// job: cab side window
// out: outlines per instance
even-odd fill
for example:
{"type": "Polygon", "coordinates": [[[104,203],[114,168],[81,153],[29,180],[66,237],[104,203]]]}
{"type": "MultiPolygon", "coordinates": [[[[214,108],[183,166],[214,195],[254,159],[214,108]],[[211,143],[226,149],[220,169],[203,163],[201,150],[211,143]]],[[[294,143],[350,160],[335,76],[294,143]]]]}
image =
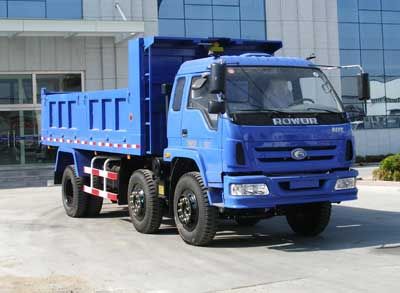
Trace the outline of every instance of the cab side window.
{"type": "Polygon", "coordinates": [[[181,107],[182,100],[185,83],[185,77],[182,77],[178,79],[175,86],[175,90],[173,99],[173,103],[172,107],[173,111],[180,111],[181,107]]]}
{"type": "Polygon", "coordinates": [[[207,122],[211,128],[216,129],[218,120],[218,114],[212,114],[208,113],[208,102],[211,100],[216,100],[217,98],[215,94],[210,94],[207,80],[205,80],[199,76],[192,78],[190,94],[188,102],[188,109],[197,109],[201,111],[207,122]]]}

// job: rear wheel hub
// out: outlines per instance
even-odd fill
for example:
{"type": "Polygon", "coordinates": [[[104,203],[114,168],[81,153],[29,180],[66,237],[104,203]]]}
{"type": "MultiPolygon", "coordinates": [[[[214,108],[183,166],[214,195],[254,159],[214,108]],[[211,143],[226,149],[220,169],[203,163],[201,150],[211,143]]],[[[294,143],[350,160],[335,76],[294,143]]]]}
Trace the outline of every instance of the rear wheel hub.
{"type": "Polygon", "coordinates": [[[131,210],[134,216],[139,219],[143,219],[145,214],[145,195],[144,191],[142,187],[138,185],[136,185],[133,190],[130,196],[131,210]]]}

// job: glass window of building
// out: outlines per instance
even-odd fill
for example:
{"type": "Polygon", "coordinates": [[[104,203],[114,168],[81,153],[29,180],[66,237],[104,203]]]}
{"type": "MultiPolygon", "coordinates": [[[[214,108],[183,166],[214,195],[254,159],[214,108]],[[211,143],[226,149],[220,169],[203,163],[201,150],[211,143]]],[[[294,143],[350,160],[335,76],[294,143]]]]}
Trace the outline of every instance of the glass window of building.
{"type": "Polygon", "coordinates": [[[0,18],[6,18],[7,16],[7,2],[3,0],[0,0],[0,18]]]}
{"type": "Polygon", "coordinates": [[[359,25],[354,23],[340,23],[339,26],[339,38],[341,49],[360,49],[359,30],[359,25]]]}
{"type": "Polygon", "coordinates": [[[46,9],[47,17],[53,19],[78,19],[82,18],[82,0],[46,0],[46,9]]]}
{"type": "Polygon", "coordinates": [[[359,17],[360,23],[376,23],[381,24],[382,22],[381,11],[369,10],[363,10],[359,12],[359,17]]]}
{"type": "Polygon", "coordinates": [[[374,10],[380,10],[381,8],[381,0],[361,0],[363,1],[359,1],[359,9],[374,10]]]}
{"type": "Polygon", "coordinates": [[[40,98],[41,89],[45,87],[48,91],[57,92],[78,92],[82,90],[82,83],[80,74],[38,74],[36,78],[37,84],[37,95],[38,103],[42,102],[40,98]]]}
{"type": "Polygon", "coordinates": [[[396,0],[381,0],[382,2],[382,8],[383,10],[387,10],[400,11],[400,1],[396,0]]]}
{"type": "Polygon", "coordinates": [[[400,24],[400,12],[390,11],[382,11],[382,22],[385,24],[400,24]]]}
{"type": "Polygon", "coordinates": [[[338,9],[338,18],[340,22],[358,22],[358,0],[338,0],[338,5],[337,3],[338,9]]]}
{"type": "Polygon", "coordinates": [[[52,19],[81,19],[83,16],[82,0],[0,0],[0,18],[21,19],[43,19],[47,18],[52,19]]]}
{"type": "Polygon", "coordinates": [[[383,76],[384,74],[383,54],[383,50],[362,50],[361,53],[361,62],[363,65],[364,70],[370,74],[372,76],[383,76]]]}
{"type": "Polygon", "coordinates": [[[159,0],[159,35],[165,36],[196,37],[223,37],[266,40],[265,4],[265,0],[166,0],[159,0]]]}
{"type": "Polygon", "coordinates": [[[31,1],[8,0],[8,7],[7,5],[8,11],[7,16],[10,18],[45,18],[46,16],[46,4],[44,0],[29,0],[31,1]]]}
{"type": "Polygon", "coordinates": [[[8,75],[0,74],[0,104],[30,104],[33,102],[32,85],[32,75],[8,75]]]}
{"type": "Polygon", "coordinates": [[[370,75],[371,95],[371,100],[366,103],[360,103],[357,99],[357,88],[356,77],[357,71],[343,70],[341,84],[342,98],[346,108],[350,113],[353,120],[362,123],[364,128],[400,127],[400,110],[400,93],[398,80],[400,75],[400,31],[400,1],[394,0],[338,0],[338,6],[340,58],[342,65],[355,64],[361,64],[370,75]]]}
{"type": "Polygon", "coordinates": [[[385,74],[389,76],[400,76],[400,62],[399,64],[400,56],[400,50],[386,50],[384,51],[385,61],[385,74]]]}
{"type": "Polygon", "coordinates": [[[395,49],[396,50],[400,50],[400,25],[393,25],[385,24],[383,26],[384,44],[384,48],[387,49],[391,50],[395,49]]]}
{"type": "Polygon", "coordinates": [[[20,74],[10,74],[0,74],[0,165],[33,164],[52,162],[54,160],[55,152],[42,147],[40,143],[40,124],[41,120],[40,105],[40,89],[44,87],[51,91],[61,91],[65,92],[78,91],[82,90],[82,73],[67,73],[45,74],[38,73],[20,74]],[[37,89],[36,93],[33,89],[37,89]]]}

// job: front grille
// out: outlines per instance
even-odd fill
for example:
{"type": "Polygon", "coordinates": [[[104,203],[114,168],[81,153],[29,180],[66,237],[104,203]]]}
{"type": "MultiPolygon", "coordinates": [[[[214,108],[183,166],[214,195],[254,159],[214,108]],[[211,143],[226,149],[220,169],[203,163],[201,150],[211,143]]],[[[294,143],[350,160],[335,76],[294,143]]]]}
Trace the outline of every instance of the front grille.
{"type": "MultiPolygon", "coordinates": [[[[261,162],[272,162],[289,161],[294,161],[298,162],[298,160],[294,160],[293,158],[282,157],[279,157],[275,158],[259,158],[258,160],[261,162]]],[[[334,158],[334,156],[309,156],[302,160],[303,161],[313,161],[326,160],[330,160],[334,158]]]]}
{"type": "Polygon", "coordinates": [[[325,145],[319,145],[315,146],[309,145],[301,145],[291,144],[293,145],[273,146],[255,146],[256,157],[259,162],[266,163],[289,162],[321,161],[331,160],[335,158],[337,146],[329,144],[325,145]],[[299,148],[304,149],[307,153],[306,157],[301,160],[295,160],[291,154],[293,150],[299,148]]]}
{"type": "Polygon", "coordinates": [[[296,148],[301,148],[307,151],[314,150],[332,150],[336,149],[336,146],[334,145],[331,145],[327,146],[300,146],[292,147],[294,146],[286,147],[255,147],[256,151],[260,152],[273,151],[291,151],[296,148]]]}

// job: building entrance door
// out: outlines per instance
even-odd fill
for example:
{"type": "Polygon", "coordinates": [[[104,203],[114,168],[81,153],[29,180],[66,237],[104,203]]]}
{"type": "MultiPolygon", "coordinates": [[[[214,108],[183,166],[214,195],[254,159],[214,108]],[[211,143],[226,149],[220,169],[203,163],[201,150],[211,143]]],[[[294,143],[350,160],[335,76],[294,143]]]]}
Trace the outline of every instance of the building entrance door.
{"type": "Polygon", "coordinates": [[[21,134],[19,111],[12,111],[8,112],[0,112],[0,165],[21,164],[21,144],[17,142],[21,134]]]}

